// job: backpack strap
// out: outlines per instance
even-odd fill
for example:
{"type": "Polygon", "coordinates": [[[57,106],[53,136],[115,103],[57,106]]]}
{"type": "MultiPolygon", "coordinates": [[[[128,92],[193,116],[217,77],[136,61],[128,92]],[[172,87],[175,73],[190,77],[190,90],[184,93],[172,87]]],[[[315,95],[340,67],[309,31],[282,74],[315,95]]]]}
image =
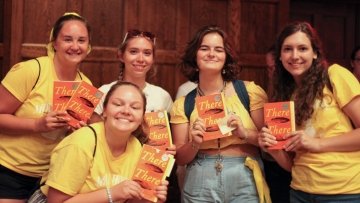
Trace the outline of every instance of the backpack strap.
{"type": "Polygon", "coordinates": [[[194,108],[195,103],[195,99],[197,92],[197,88],[194,89],[185,96],[184,106],[184,110],[185,114],[188,119],[189,120],[190,120],[190,116],[194,108]]]}
{"type": "MultiPolygon", "coordinates": [[[[236,80],[232,81],[233,85],[238,97],[247,111],[250,113],[250,101],[249,96],[244,83],[242,80],[236,80]]],[[[190,121],[190,116],[194,108],[195,103],[195,99],[197,91],[196,87],[194,90],[193,90],[185,96],[184,107],[184,111],[186,116],[190,121]]]]}
{"type": "Polygon", "coordinates": [[[244,83],[242,80],[234,80],[233,83],[234,88],[238,96],[238,97],[248,112],[250,113],[250,101],[249,96],[244,83]]]}
{"type": "Polygon", "coordinates": [[[41,66],[39,60],[36,58],[35,57],[34,61],[35,59],[38,64],[39,69],[39,73],[37,77],[36,81],[32,88],[32,90],[33,90],[38,82],[38,81],[40,77],[41,70],[41,66]]]}
{"type": "Polygon", "coordinates": [[[93,158],[95,156],[97,145],[97,135],[95,129],[91,126],[88,125],[87,127],[88,127],[93,131],[95,140],[95,145],[93,153],[93,158]]]}

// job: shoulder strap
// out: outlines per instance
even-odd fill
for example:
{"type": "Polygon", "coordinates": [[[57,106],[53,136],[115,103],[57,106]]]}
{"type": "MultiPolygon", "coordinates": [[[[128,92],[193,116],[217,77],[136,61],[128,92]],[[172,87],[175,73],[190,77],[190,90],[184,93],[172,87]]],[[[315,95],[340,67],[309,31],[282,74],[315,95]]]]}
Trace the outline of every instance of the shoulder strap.
{"type": "MultiPolygon", "coordinates": [[[[244,82],[241,80],[234,80],[233,83],[234,88],[238,96],[238,97],[244,106],[246,110],[250,113],[250,101],[249,96],[246,89],[244,82]]],[[[185,96],[184,107],[185,114],[189,121],[190,117],[190,116],[194,108],[195,102],[196,92],[196,88],[193,90],[185,96]]]]}
{"type": "Polygon", "coordinates": [[[238,97],[248,112],[250,113],[250,103],[249,96],[244,83],[242,80],[234,80],[233,83],[233,85],[238,96],[238,97]]]}
{"type": "Polygon", "coordinates": [[[241,102],[244,106],[246,110],[250,113],[250,103],[249,94],[247,92],[244,81],[240,80],[233,80],[233,83],[236,93],[238,96],[241,102]]]}
{"type": "Polygon", "coordinates": [[[34,89],[39,79],[41,71],[41,66],[39,60],[36,58],[35,57],[34,61],[35,59],[38,64],[39,69],[39,73],[35,83],[32,88],[32,91],[34,89]]]}
{"type": "Polygon", "coordinates": [[[82,81],[83,79],[81,75],[80,71],[77,71],[79,76],[82,81]]]}
{"type": "Polygon", "coordinates": [[[95,156],[97,145],[97,135],[95,129],[91,126],[88,125],[87,127],[88,127],[93,131],[95,140],[95,145],[93,153],[93,158],[95,156]]]}
{"type": "Polygon", "coordinates": [[[184,110],[185,114],[188,119],[189,120],[190,120],[190,116],[194,108],[195,103],[195,99],[197,91],[196,87],[195,89],[194,89],[185,96],[184,106],[184,110]]]}

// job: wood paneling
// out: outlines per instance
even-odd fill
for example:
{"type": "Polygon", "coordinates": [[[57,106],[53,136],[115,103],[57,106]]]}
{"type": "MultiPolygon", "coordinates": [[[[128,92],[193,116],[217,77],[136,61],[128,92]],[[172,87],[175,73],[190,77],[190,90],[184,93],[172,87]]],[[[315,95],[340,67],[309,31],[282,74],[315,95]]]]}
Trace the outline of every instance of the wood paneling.
{"type": "Polygon", "coordinates": [[[359,34],[360,25],[359,14],[359,2],[352,0],[337,1],[333,0],[326,1],[316,0],[201,0],[196,1],[188,0],[85,0],[54,0],[50,1],[36,0],[0,0],[0,8],[3,12],[0,19],[4,19],[3,24],[0,23],[0,41],[4,43],[0,46],[1,72],[2,79],[11,66],[19,61],[40,56],[46,54],[44,46],[48,41],[50,30],[56,19],[67,11],[75,11],[86,17],[92,28],[92,44],[93,50],[81,66],[82,71],[93,81],[94,85],[98,87],[103,84],[116,80],[119,72],[119,61],[116,56],[117,48],[122,41],[127,30],[133,28],[150,31],[156,34],[156,63],[157,73],[155,78],[149,78],[149,81],[166,89],[174,96],[179,85],[186,80],[182,75],[177,67],[179,60],[184,48],[197,29],[207,24],[217,24],[227,31],[231,42],[241,63],[242,69],[239,78],[247,80],[252,80],[264,87],[266,83],[266,76],[264,55],[269,46],[274,42],[277,33],[290,19],[303,19],[308,20],[315,24],[321,34],[326,33],[323,39],[329,57],[344,64],[354,43],[360,43],[359,34]]]}
{"type": "Polygon", "coordinates": [[[304,20],[310,22],[317,30],[323,43],[325,54],[330,63],[338,63],[349,68],[350,55],[351,51],[356,44],[356,41],[360,40],[359,23],[360,19],[359,18],[360,11],[359,7],[360,3],[357,1],[323,1],[319,0],[315,1],[305,0],[294,0],[291,4],[291,20],[304,20]]]}

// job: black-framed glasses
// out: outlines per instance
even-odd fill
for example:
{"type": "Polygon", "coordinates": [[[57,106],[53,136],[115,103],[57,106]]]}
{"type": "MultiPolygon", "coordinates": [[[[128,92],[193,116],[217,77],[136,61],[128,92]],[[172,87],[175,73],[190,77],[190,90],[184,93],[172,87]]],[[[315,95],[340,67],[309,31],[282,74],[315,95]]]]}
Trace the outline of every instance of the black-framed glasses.
{"type": "Polygon", "coordinates": [[[129,39],[136,37],[143,37],[151,41],[155,46],[156,40],[156,38],[154,34],[150,32],[146,31],[142,31],[135,29],[131,29],[133,30],[129,30],[125,35],[122,43],[123,44],[129,39]]]}

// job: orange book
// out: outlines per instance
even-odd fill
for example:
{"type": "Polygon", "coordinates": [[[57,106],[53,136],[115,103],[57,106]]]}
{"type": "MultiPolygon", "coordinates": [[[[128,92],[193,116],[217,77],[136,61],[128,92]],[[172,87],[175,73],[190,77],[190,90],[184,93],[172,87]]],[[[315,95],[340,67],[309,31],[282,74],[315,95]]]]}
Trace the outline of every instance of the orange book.
{"type": "Polygon", "coordinates": [[[68,102],[72,96],[75,92],[77,88],[80,83],[79,81],[54,81],[53,88],[53,103],[52,107],[53,111],[61,111],[65,110],[65,107],[68,102]]]}
{"type": "Polygon", "coordinates": [[[84,81],[82,81],[68,102],[65,108],[65,110],[69,115],[70,121],[67,123],[71,126],[75,127],[80,121],[84,121],[86,123],[91,116],[95,108],[100,101],[102,97],[103,93],[93,86],[84,81]]]}
{"type": "Polygon", "coordinates": [[[167,111],[160,111],[158,112],[151,112],[145,113],[145,120],[149,128],[149,140],[147,144],[158,148],[164,150],[168,147],[172,145],[172,140],[169,122],[168,118],[167,111]]]}
{"type": "Polygon", "coordinates": [[[166,179],[167,176],[168,178],[173,167],[175,160],[173,155],[167,154],[166,151],[144,144],[140,157],[133,175],[131,180],[138,182],[142,188],[142,193],[144,198],[152,202],[157,202],[157,199],[155,191],[156,186],[160,185],[161,181],[166,179]]]}
{"type": "Polygon", "coordinates": [[[279,149],[283,149],[283,148],[287,141],[283,137],[284,135],[293,131],[295,131],[295,113],[294,102],[292,101],[286,101],[282,102],[265,103],[264,108],[264,121],[268,128],[275,137],[276,135],[277,144],[268,148],[274,150],[279,149]]]}
{"type": "MultiPolygon", "coordinates": [[[[199,117],[203,119],[205,123],[206,128],[206,132],[204,134],[203,139],[204,141],[211,140],[219,138],[221,138],[232,135],[232,134],[233,133],[229,132],[223,134],[220,130],[218,123],[224,123],[219,121],[221,121],[227,116],[226,114],[226,110],[224,102],[223,95],[221,94],[212,94],[214,95],[209,95],[205,96],[197,97],[195,99],[196,106],[199,117]]],[[[225,124],[226,126],[226,121],[225,124]]]]}

